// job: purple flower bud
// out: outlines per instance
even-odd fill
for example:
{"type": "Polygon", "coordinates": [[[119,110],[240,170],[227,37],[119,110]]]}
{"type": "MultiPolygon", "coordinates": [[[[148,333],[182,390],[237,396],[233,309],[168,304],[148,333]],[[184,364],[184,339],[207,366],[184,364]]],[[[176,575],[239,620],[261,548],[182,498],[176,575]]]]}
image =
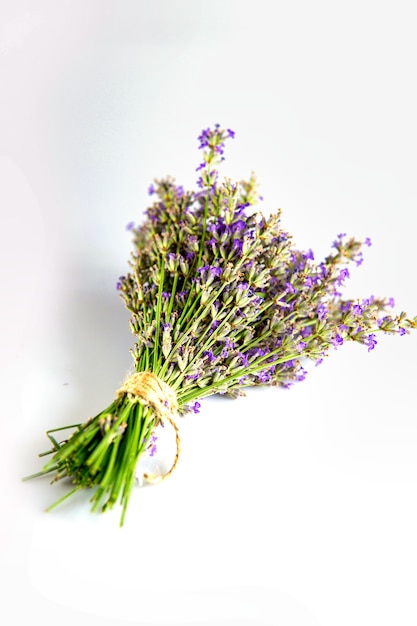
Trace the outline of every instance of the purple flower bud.
{"type": "Polygon", "coordinates": [[[198,138],[199,142],[200,142],[199,149],[201,149],[209,146],[209,141],[211,132],[210,128],[206,128],[208,129],[203,130],[198,138]]]}
{"type": "Polygon", "coordinates": [[[301,382],[302,381],[306,378],[307,372],[308,371],[303,368],[301,368],[299,372],[297,374],[297,381],[301,382]]]}
{"type": "Polygon", "coordinates": [[[324,320],[326,317],[328,313],[328,310],[326,306],[322,303],[317,307],[317,311],[318,319],[320,320],[324,320]]]}
{"type": "Polygon", "coordinates": [[[342,337],[338,334],[337,333],[332,341],[333,346],[336,348],[341,345],[343,345],[344,341],[342,337]]]}
{"type": "Polygon", "coordinates": [[[235,232],[245,230],[247,227],[247,225],[245,221],[240,219],[231,224],[230,227],[231,232],[235,232]]]}
{"type": "Polygon", "coordinates": [[[258,380],[262,383],[266,383],[270,382],[271,378],[271,374],[266,370],[260,371],[257,375],[258,380]]]}
{"type": "Polygon", "coordinates": [[[247,355],[242,353],[239,353],[239,356],[241,360],[241,362],[244,367],[248,367],[249,365],[249,361],[247,355]]]}
{"type": "Polygon", "coordinates": [[[200,411],[201,404],[197,401],[196,401],[193,406],[192,409],[195,414],[199,413],[200,411]]]}
{"type": "Polygon", "coordinates": [[[350,277],[350,274],[348,268],[342,268],[340,271],[338,278],[336,280],[338,286],[340,286],[342,285],[344,280],[350,277]]]}
{"type": "Polygon", "coordinates": [[[251,205],[250,204],[249,202],[241,204],[240,204],[236,206],[235,212],[236,214],[240,214],[245,211],[243,210],[251,205]]]}
{"type": "Polygon", "coordinates": [[[207,351],[206,351],[203,353],[209,363],[216,361],[216,357],[211,349],[207,351]]]}
{"type": "Polygon", "coordinates": [[[242,241],[239,239],[234,239],[233,242],[233,246],[240,254],[242,251],[243,245],[243,241],[242,241]]]}
{"type": "Polygon", "coordinates": [[[369,334],[364,344],[368,346],[368,352],[374,349],[377,342],[375,338],[376,336],[376,335],[372,333],[370,334],[369,334]]]}

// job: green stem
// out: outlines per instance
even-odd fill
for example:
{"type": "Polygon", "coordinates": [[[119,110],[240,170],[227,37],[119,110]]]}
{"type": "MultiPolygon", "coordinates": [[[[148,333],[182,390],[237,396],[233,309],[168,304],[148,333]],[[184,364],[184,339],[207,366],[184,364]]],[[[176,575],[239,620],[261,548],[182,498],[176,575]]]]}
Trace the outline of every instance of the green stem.
{"type": "MultiPolygon", "coordinates": [[[[216,393],[219,387],[226,383],[232,382],[232,386],[237,383],[242,376],[253,374],[263,370],[265,367],[265,359],[269,358],[273,352],[271,352],[266,355],[256,360],[253,366],[239,368],[237,371],[203,388],[195,388],[192,390],[187,390],[183,393],[179,393],[180,403],[182,404],[186,404],[198,398],[202,398],[207,397],[216,393]]],[[[296,353],[273,361],[268,361],[268,368],[300,357],[300,353],[296,353]]]]}
{"type": "Polygon", "coordinates": [[[153,351],[153,371],[156,372],[158,365],[158,352],[160,339],[159,338],[162,304],[162,295],[164,286],[165,276],[165,253],[162,253],[160,260],[160,265],[159,270],[160,274],[160,278],[155,316],[156,324],[155,337],[153,351]]]}
{"type": "Polygon", "coordinates": [[[61,498],[46,509],[47,512],[50,512],[62,503],[81,488],[81,486],[77,485],[76,487],[67,493],[61,498]]]}
{"type": "MultiPolygon", "coordinates": [[[[59,468],[57,464],[46,471],[45,470],[23,477],[22,480],[23,482],[46,475],[55,471],[59,468]]],[[[38,455],[41,456],[43,455],[38,455]]]]}
{"type": "MultiPolygon", "coordinates": [[[[175,383],[171,383],[169,379],[167,382],[175,389],[178,389],[187,375],[187,372],[190,372],[195,364],[204,352],[209,350],[211,346],[217,342],[219,333],[226,324],[235,311],[237,307],[233,307],[219,325],[216,330],[208,339],[189,363],[183,372],[179,375],[175,372],[172,374],[176,376],[175,383]]],[[[200,343],[203,341],[210,329],[209,325],[203,335],[199,339],[200,343]]],[[[221,313],[229,307],[224,306],[221,310],[221,313]]]]}
{"type": "Polygon", "coordinates": [[[171,295],[167,313],[168,319],[171,315],[172,311],[173,308],[177,285],[179,277],[179,273],[175,273],[173,284],[171,290],[171,295]]]}

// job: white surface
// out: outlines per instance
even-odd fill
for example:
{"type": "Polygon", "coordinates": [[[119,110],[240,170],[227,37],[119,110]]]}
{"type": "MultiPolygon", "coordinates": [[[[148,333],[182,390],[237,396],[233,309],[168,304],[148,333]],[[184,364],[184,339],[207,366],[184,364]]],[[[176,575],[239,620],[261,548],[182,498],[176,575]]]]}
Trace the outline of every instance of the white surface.
{"type": "Polygon", "coordinates": [[[236,139],[228,145],[224,172],[237,179],[258,172],[267,211],[283,206],[285,224],[300,247],[311,248],[321,258],[340,231],[373,239],[374,244],[349,283],[350,296],[393,295],[399,308],[417,313],[415,266],[417,133],[415,80],[417,51],[413,2],[381,3],[202,1],[36,1],[0,3],[0,72],[1,350],[1,435],[0,442],[2,515],[0,525],[1,622],[5,624],[157,624],[351,626],[416,625],[417,551],[417,425],[415,371],[417,335],[380,340],[374,352],[347,345],[291,391],[259,390],[236,402],[214,399],[204,402],[202,413],[181,422],[183,442],[182,462],[171,480],[162,485],[137,491],[132,499],[125,528],[118,529],[119,511],[99,517],[88,514],[88,493],[48,515],[42,512],[64,489],[43,481],[21,484],[20,477],[39,468],[37,453],[46,448],[45,429],[84,419],[110,401],[130,364],[128,318],[113,286],[125,269],[131,242],[124,225],[139,220],[148,200],[146,190],[153,178],[171,173],[184,185],[194,184],[198,155],[196,137],[201,129],[216,122],[236,130],[236,139]]]}

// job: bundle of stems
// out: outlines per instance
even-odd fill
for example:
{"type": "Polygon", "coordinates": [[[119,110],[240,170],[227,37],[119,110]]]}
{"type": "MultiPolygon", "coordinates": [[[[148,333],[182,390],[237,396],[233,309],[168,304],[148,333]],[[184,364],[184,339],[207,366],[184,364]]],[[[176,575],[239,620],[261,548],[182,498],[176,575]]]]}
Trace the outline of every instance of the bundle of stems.
{"type": "Polygon", "coordinates": [[[235,132],[217,126],[203,130],[198,139],[202,155],[196,191],[186,191],[171,178],[155,180],[148,191],[154,200],[146,212],[146,218],[139,226],[129,225],[135,237],[129,272],[118,280],[117,287],[131,316],[130,327],[137,340],[133,348],[134,372],[117,392],[114,401],[104,410],[84,423],[69,426],[75,430],[67,440],[58,443],[55,429],[47,433],[52,444],[51,459],[36,476],[53,473],[53,482],[69,477],[74,487],[55,506],[82,488],[94,488],[91,499],[93,510],[106,511],[118,502],[122,505],[121,526],[137,476],[137,465],[140,457],[156,453],[156,428],[170,422],[175,430],[177,453],[171,469],[161,477],[145,476],[150,482],[165,477],[175,468],[179,452],[179,434],[175,416],[199,411],[201,399],[213,394],[242,395],[245,389],[257,385],[277,385],[288,387],[306,377],[305,361],[321,363],[330,351],[348,341],[356,341],[373,350],[378,332],[404,334],[417,325],[417,317],[389,314],[394,305],[393,298],[343,299],[341,291],[349,275],[349,264],[361,265],[363,258],[362,247],[372,245],[369,238],[361,241],[338,234],[328,256],[320,263],[315,262],[313,252],[298,250],[287,232],[281,228],[281,212],[266,216],[254,209],[259,199],[255,177],[236,183],[226,179],[219,181],[217,166],[223,159],[225,143],[235,132]]]}

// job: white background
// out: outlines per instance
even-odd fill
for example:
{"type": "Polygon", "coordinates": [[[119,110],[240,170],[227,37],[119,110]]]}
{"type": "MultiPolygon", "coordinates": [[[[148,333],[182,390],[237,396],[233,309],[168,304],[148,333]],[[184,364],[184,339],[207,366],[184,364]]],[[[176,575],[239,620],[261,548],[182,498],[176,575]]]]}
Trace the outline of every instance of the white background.
{"type": "Polygon", "coordinates": [[[339,231],[374,241],[361,268],[353,271],[347,294],[395,296],[397,309],[417,314],[416,265],[416,74],[417,42],[413,2],[275,2],[236,0],[117,1],[71,0],[0,3],[1,419],[0,611],[2,624],[158,624],[344,626],[417,625],[417,486],[416,335],[381,338],[373,353],[355,344],[342,347],[291,391],[259,389],[237,402],[214,398],[204,402],[201,414],[181,420],[183,452],[179,468],[167,483],[134,492],[124,529],[118,528],[119,512],[91,516],[86,493],[47,515],[43,510],[65,491],[64,485],[50,487],[47,479],[21,484],[20,477],[41,468],[37,453],[47,448],[45,429],[84,420],[108,405],[130,366],[128,317],[114,287],[118,277],[126,271],[131,242],[126,223],[140,220],[148,202],[147,189],[153,178],[171,174],[186,186],[194,185],[199,157],[196,138],[201,129],[217,122],[236,131],[236,139],[228,145],[224,173],[238,179],[258,173],[266,212],[282,206],[284,224],[301,248],[313,248],[317,259],[325,256],[339,231]]]}

